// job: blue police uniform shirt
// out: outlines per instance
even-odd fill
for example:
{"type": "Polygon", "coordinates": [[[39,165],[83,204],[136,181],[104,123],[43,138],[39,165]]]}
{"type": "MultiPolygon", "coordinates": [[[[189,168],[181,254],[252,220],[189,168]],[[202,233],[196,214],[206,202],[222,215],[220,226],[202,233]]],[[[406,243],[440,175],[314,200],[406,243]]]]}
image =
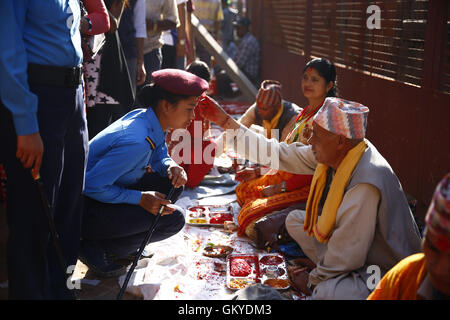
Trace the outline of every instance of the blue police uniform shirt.
{"type": "Polygon", "coordinates": [[[0,97],[3,104],[11,111],[17,135],[25,135],[34,133],[39,131],[36,113],[38,102],[37,97],[29,89],[27,81],[27,67],[29,63],[67,67],[74,67],[80,65],[83,58],[79,28],[81,14],[78,0],[0,0],[0,97]]]}
{"type": "Polygon", "coordinates": [[[130,112],[96,135],[89,143],[89,153],[86,171],[84,194],[96,200],[106,203],[119,203],[138,204],[141,197],[141,191],[127,188],[138,182],[146,172],[146,167],[150,166],[153,171],[157,172],[162,176],[167,176],[168,165],[173,161],[169,156],[165,140],[165,134],[152,108],[147,109],[137,109],[130,112]]]}

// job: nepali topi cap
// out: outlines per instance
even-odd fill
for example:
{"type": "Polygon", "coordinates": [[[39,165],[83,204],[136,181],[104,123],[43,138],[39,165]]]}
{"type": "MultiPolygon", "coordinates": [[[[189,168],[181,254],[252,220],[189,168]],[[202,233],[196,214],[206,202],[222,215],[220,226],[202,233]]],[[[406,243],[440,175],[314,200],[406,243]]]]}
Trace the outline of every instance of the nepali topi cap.
{"type": "Polygon", "coordinates": [[[273,80],[266,80],[261,83],[261,86],[257,94],[256,98],[256,102],[257,106],[279,106],[282,101],[282,96],[281,89],[282,87],[280,82],[273,80]]]}
{"type": "Polygon", "coordinates": [[[425,218],[426,232],[432,233],[438,239],[436,244],[438,248],[443,251],[450,251],[450,172],[442,179],[436,188],[425,218]]]}
{"type": "Polygon", "coordinates": [[[314,121],[323,128],[335,134],[344,136],[350,139],[361,139],[365,137],[368,113],[369,113],[369,108],[359,103],[346,100],[334,97],[329,97],[325,99],[324,103],[315,116],[314,121]]]}
{"type": "Polygon", "coordinates": [[[199,96],[209,88],[208,82],[201,78],[189,72],[183,70],[177,69],[162,69],[152,73],[152,78],[155,83],[163,89],[171,93],[180,95],[193,96],[199,96]]]}

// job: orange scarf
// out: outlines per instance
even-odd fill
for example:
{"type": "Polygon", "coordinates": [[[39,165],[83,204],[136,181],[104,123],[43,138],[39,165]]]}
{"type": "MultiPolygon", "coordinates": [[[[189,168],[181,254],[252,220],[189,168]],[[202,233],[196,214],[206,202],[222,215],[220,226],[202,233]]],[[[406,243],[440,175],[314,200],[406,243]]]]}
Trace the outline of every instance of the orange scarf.
{"type": "Polygon", "coordinates": [[[425,257],[423,253],[419,253],[410,256],[402,260],[390,270],[386,273],[372,293],[368,296],[367,300],[415,300],[419,299],[417,292],[427,274],[426,261],[425,257]]]}

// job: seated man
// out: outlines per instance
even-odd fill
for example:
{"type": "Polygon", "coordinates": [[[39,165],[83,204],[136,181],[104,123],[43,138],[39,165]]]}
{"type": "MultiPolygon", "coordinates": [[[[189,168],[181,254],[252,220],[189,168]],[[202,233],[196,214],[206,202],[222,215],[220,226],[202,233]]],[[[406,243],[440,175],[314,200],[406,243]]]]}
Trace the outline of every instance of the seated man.
{"type": "Polygon", "coordinates": [[[314,174],[305,212],[301,210],[294,210],[287,217],[286,226],[289,233],[315,265],[309,274],[305,270],[292,277],[293,284],[307,294],[311,294],[313,299],[366,299],[370,292],[367,281],[371,274],[368,267],[374,265],[379,267],[382,275],[405,257],[420,251],[420,235],[399,181],[389,164],[371,143],[365,137],[366,126],[369,109],[361,104],[336,98],[326,98],[324,104],[314,118],[310,146],[306,146],[296,143],[288,144],[266,139],[241,125],[230,116],[216,103],[207,97],[213,103],[202,109],[203,115],[223,128],[236,130],[235,139],[241,142],[250,139],[254,147],[250,148],[243,143],[237,143],[236,151],[251,161],[293,173],[314,174]],[[268,150],[279,157],[269,157],[258,150],[268,150]]]}
{"type": "Polygon", "coordinates": [[[386,273],[379,283],[377,287],[368,298],[368,300],[415,300],[424,299],[429,300],[450,299],[450,293],[450,186],[450,174],[447,174],[437,187],[425,219],[426,227],[425,232],[425,236],[422,242],[423,253],[418,253],[404,259],[386,273]]]}
{"type": "Polygon", "coordinates": [[[272,80],[263,81],[256,97],[256,102],[251,106],[247,110],[238,121],[245,126],[249,128],[253,125],[257,125],[262,127],[265,129],[268,138],[275,138],[280,141],[284,141],[293,128],[298,115],[302,109],[294,103],[282,99],[281,85],[278,81],[272,80]],[[280,135],[272,137],[272,130],[277,129],[280,135]]]}

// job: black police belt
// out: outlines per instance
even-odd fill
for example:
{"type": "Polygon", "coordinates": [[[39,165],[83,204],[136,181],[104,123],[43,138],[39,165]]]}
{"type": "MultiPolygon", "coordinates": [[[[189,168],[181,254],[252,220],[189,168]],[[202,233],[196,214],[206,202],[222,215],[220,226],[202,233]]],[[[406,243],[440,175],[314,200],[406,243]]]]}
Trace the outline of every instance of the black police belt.
{"type": "Polygon", "coordinates": [[[75,67],[64,67],[44,65],[30,63],[27,70],[28,76],[28,83],[33,84],[60,87],[76,87],[82,83],[83,70],[82,65],[75,67]]]}

